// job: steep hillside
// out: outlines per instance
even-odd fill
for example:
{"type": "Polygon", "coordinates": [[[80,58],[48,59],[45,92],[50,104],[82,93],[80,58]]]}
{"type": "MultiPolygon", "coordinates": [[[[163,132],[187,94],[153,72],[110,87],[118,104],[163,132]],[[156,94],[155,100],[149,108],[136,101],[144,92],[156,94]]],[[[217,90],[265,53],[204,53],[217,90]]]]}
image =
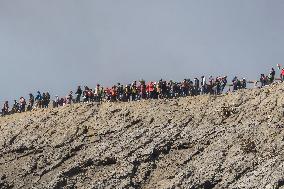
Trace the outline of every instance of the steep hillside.
{"type": "Polygon", "coordinates": [[[246,90],[220,96],[205,96],[191,97],[169,100],[154,100],[125,103],[79,104],[69,106],[57,109],[43,110],[9,116],[0,118],[0,188],[107,188],[111,189],[116,188],[207,188],[284,188],[284,120],[283,113],[284,95],[284,84],[279,84],[267,88],[246,90]],[[228,111],[224,113],[221,108],[229,106],[228,111]]]}

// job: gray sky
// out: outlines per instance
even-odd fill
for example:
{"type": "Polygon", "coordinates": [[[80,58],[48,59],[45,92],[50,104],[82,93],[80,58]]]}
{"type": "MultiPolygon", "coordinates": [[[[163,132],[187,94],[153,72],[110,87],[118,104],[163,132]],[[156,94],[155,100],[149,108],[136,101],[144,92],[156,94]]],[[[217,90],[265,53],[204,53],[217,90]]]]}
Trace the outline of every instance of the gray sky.
{"type": "Polygon", "coordinates": [[[107,85],[118,82],[127,83],[137,79],[156,80],[161,78],[179,80],[203,75],[236,75],[254,80],[261,72],[266,72],[278,63],[284,63],[284,0],[278,0],[116,0],[0,0],[0,63],[1,67],[0,82],[0,100],[17,98],[30,92],[34,93],[38,90],[49,90],[53,94],[65,95],[70,89],[75,90],[77,85],[89,85],[93,87],[97,82],[107,85]]]}

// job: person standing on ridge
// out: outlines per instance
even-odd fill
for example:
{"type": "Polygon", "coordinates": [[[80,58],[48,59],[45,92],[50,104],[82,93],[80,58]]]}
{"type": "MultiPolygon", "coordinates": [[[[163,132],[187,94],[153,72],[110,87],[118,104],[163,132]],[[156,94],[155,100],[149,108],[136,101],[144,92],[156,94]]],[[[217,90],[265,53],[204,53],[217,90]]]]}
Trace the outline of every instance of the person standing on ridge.
{"type": "Polygon", "coordinates": [[[247,85],[247,83],[246,78],[243,78],[242,83],[242,88],[245,89],[246,89],[247,85]]]}
{"type": "Polygon", "coordinates": [[[3,108],[2,109],[2,116],[8,115],[9,113],[9,105],[7,100],[4,104],[3,108]]]}
{"type": "Polygon", "coordinates": [[[206,94],[206,78],[207,77],[203,76],[201,78],[201,92],[202,96],[204,94],[206,94]]]}
{"type": "Polygon", "coordinates": [[[194,95],[199,95],[199,90],[200,80],[199,82],[198,78],[194,78],[194,90],[193,88],[194,92],[193,91],[194,95]]]}
{"type": "Polygon", "coordinates": [[[283,83],[284,79],[284,68],[282,68],[280,75],[281,80],[283,83]]]}
{"type": "Polygon", "coordinates": [[[70,92],[66,97],[66,104],[71,104],[73,100],[73,93],[71,90],[70,92]]]}
{"type": "Polygon", "coordinates": [[[131,85],[131,99],[132,101],[136,101],[138,97],[138,94],[137,83],[135,80],[131,85]]]}
{"type": "Polygon", "coordinates": [[[227,76],[223,76],[225,77],[221,78],[221,92],[222,94],[227,84],[227,76]]]}
{"type": "Polygon", "coordinates": [[[115,84],[111,89],[110,93],[111,91],[111,102],[113,102],[117,101],[117,87],[115,84]]]}
{"type": "Polygon", "coordinates": [[[53,106],[54,108],[58,108],[60,104],[60,99],[58,95],[56,95],[54,100],[53,103],[54,101],[53,106]]]}
{"type": "Polygon", "coordinates": [[[145,100],[147,96],[146,93],[146,85],[144,80],[142,80],[141,79],[139,88],[140,96],[139,94],[140,98],[141,99],[145,100]]]}
{"type": "Polygon", "coordinates": [[[20,113],[25,112],[26,101],[24,97],[21,97],[19,101],[19,111],[20,113]]]}
{"type": "Polygon", "coordinates": [[[36,106],[37,108],[41,108],[42,104],[42,96],[39,90],[37,93],[36,99],[35,97],[36,106]]]}
{"type": "Polygon", "coordinates": [[[29,105],[31,109],[33,108],[35,99],[32,93],[30,93],[29,96],[29,105]]]}
{"type": "Polygon", "coordinates": [[[42,100],[41,105],[42,103],[42,108],[46,108],[47,98],[46,93],[43,93],[42,96],[42,100]]]}
{"type": "Polygon", "coordinates": [[[81,86],[78,86],[77,90],[75,94],[76,94],[76,100],[75,101],[76,103],[80,103],[81,97],[83,92],[81,88],[81,86]]]}
{"type": "Polygon", "coordinates": [[[14,113],[18,113],[19,111],[19,104],[16,99],[15,101],[14,99],[14,102],[12,110],[12,115],[14,113]]]}
{"type": "Polygon", "coordinates": [[[100,84],[97,84],[97,85],[94,91],[95,101],[96,102],[100,102],[101,100],[101,93],[100,84]]]}
{"type": "Polygon", "coordinates": [[[48,108],[50,103],[51,96],[50,96],[49,92],[46,92],[46,102],[45,107],[48,108]]]}
{"type": "Polygon", "coordinates": [[[276,72],[275,72],[274,68],[271,69],[268,79],[269,77],[269,82],[270,84],[274,82],[275,78],[275,76],[276,72]]]}
{"type": "Polygon", "coordinates": [[[239,80],[238,79],[236,75],[232,81],[233,85],[233,91],[239,90],[238,89],[238,84],[239,80]]]}

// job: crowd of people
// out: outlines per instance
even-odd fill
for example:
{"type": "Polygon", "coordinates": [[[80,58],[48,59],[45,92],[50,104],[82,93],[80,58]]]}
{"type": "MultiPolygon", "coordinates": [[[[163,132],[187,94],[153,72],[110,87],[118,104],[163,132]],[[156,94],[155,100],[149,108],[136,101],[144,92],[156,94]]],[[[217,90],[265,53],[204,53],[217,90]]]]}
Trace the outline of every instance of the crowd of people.
{"type": "MultiPolygon", "coordinates": [[[[109,88],[104,88],[98,84],[94,90],[86,86],[85,86],[83,91],[80,86],[79,86],[75,94],[75,102],[81,102],[81,98],[83,102],[92,102],[109,101],[113,102],[116,101],[120,101],[124,102],[141,100],[150,99],[155,99],[172,98],[188,96],[194,96],[202,94],[221,94],[224,90],[227,84],[227,77],[219,77],[215,78],[211,77],[209,78],[208,83],[203,75],[200,80],[198,78],[194,78],[194,80],[186,79],[180,82],[166,81],[162,79],[157,82],[149,82],[147,83],[143,80],[138,81],[140,82],[135,81],[132,83],[127,85],[123,85],[120,83],[109,88]]],[[[72,98],[72,91],[68,98],[72,98]]]]}
{"type": "Polygon", "coordinates": [[[36,108],[48,108],[50,103],[50,99],[51,99],[49,92],[44,93],[40,94],[42,93],[38,91],[36,97],[34,97],[34,95],[30,93],[29,96],[28,103],[27,101],[24,97],[20,97],[19,100],[20,101],[15,100],[10,111],[9,106],[9,102],[7,101],[4,103],[1,114],[2,116],[17,113],[21,113],[26,111],[30,111],[36,108]]]}
{"type": "MultiPolygon", "coordinates": [[[[228,84],[227,76],[213,78],[211,75],[208,79],[203,75],[199,80],[198,78],[190,79],[185,79],[181,82],[167,81],[161,79],[157,82],[146,82],[145,80],[135,81],[131,84],[125,85],[118,83],[109,88],[98,85],[93,89],[86,86],[83,88],[79,85],[74,95],[72,91],[65,97],[60,98],[57,94],[52,102],[52,107],[54,108],[74,103],[86,102],[97,102],[108,101],[112,102],[119,101],[125,102],[152,99],[157,99],[172,98],[201,95],[205,94],[218,95],[222,94],[227,88],[226,92],[235,91],[247,88],[247,83],[255,83],[260,82],[260,88],[275,82],[275,78],[276,72],[273,67],[268,75],[261,74],[259,81],[254,82],[252,81],[248,81],[244,78],[240,79],[238,77],[234,77],[231,84],[228,84]]],[[[28,111],[32,111],[33,109],[44,108],[48,108],[51,103],[51,97],[49,92],[41,93],[39,90],[36,95],[30,94],[27,102],[24,97],[20,97],[18,101],[14,99],[14,103],[11,109],[9,107],[9,102],[7,101],[4,103],[1,114],[1,116],[28,111]]],[[[280,80],[284,82],[284,67],[282,70],[280,65],[276,65],[280,71],[280,80]]]]}

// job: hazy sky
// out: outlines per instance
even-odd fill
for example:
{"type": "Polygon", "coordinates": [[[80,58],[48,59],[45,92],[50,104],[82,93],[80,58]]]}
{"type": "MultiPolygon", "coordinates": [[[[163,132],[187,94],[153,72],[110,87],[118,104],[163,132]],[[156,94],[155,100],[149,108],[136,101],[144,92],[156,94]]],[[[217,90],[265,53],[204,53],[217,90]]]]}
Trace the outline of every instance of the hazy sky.
{"type": "Polygon", "coordinates": [[[17,98],[22,95],[39,90],[49,90],[53,94],[65,95],[69,90],[75,90],[77,85],[89,85],[93,87],[97,82],[108,85],[118,82],[129,83],[133,80],[143,78],[147,80],[156,80],[161,78],[179,80],[203,75],[236,75],[250,79],[255,79],[262,72],[268,72],[270,68],[278,63],[284,63],[284,0],[0,0],[0,63],[1,67],[0,82],[0,100],[17,98]]]}

